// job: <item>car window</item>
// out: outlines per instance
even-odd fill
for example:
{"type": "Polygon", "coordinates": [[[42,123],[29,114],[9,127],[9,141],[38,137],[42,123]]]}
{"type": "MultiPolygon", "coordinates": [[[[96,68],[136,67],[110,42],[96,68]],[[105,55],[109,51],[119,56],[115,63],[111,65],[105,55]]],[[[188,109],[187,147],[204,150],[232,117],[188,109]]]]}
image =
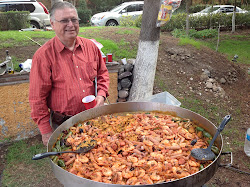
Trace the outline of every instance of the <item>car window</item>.
{"type": "Polygon", "coordinates": [[[34,12],[35,8],[36,7],[32,4],[24,4],[25,10],[31,12],[31,13],[34,12]]]}
{"type": "Polygon", "coordinates": [[[5,12],[5,5],[1,4],[0,7],[0,12],[5,12]]]}
{"type": "Polygon", "coordinates": [[[111,12],[118,12],[123,8],[123,4],[119,5],[114,8],[109,11],[111,12]]]}
{"type": "Polygon", "coordinates": [[[126,8],[127,10],[127,12],[131,12],[138,11],[136,9],[136,5],[130,5],[126,8]]]}
{"type": "Polygon", "coordinates": [[[225,10],[226,13],[230,13],[233,12],[233,7],[226,7],[225,10]]]}
{"type": "Polygon", "coordinates": [[[143,4],[138,4],[137,7],[137,11],[143,11],[143,4]]]}
{"type": "Polygon", "coordinates": [[[210,8],[211,13],[212,12],[213,12],[219,9],[219,7],[213,7],[212,11],[211,10],[210,8]]]}
{"type": "Polygon", "coordinates": [[[23,4],[8,4],[8,11],[25,11],[25,6],[24,8],[23,4]]]}

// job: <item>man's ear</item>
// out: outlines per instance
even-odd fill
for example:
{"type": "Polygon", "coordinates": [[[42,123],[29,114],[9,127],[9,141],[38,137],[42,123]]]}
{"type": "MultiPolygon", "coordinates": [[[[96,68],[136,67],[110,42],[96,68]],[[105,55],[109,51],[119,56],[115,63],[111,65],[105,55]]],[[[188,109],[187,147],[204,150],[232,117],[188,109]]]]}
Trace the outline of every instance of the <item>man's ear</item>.
{"type": "Polygon", "coordinates": [[[53,22],[50,18],[50,23],[53,29],[54,25],[54,20],[53,22]]]}

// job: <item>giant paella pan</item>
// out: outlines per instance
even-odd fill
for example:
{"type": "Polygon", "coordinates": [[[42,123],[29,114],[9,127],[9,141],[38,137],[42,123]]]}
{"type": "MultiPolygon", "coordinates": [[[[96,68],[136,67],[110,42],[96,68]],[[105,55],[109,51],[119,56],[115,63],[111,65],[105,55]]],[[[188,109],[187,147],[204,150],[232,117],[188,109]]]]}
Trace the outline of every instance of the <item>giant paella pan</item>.
{"type": "MultiPolygon", "coordinates": [[[[142,111],[145,112],[150,112],[155,111],[164,113],[181,118],[189,119],[199,125],[200,128],[204,129],[213,136],[216,132],[217,128],[214,124],[205,118],[198,114],[186,109],[179,107],[160,103],[144,102],[129,102],[125,103],[112,104],[103,106],[93,109],[88,110],[80,113],[72,117],[66,121],[54,131],[48,143],[47,151],[51,152],[55,146],[56,142],[58,142],[58,138],[65,132],[77,124],[78,124],[91,119],[106,115],[111,115],[117,113],[130,113],[142,111]]],[[[211,179],[217,170],[219,165],[220,161],[221,152],[223,144],[222,136],[221,135],[216,138],[215,144],[218,148],[218,154],[216,158],[208,163],[205,167],[196,172],[178,179],[170,180],[167,181],[161,180],[156,183],[150,184],[131,183],[130,185],[128,183],[120,184],[110,184],[102,181],[102,182],[95,180],[91,180],[91,178],[86,178],[79,175],[74,174],[74,172],[70,172],[64,168],[60,166],[51,159],[50,162],[51,166],[56,177],[64,186],[91,186],[95,187],[128,186],[134,185],[137,184],[141,186],[155,186],[159,187],[180,186],[201,186],[211,179]]],[[[133,170],[130,166],[130,171],[133,170]]],[[[91,174],[94,175],[95,171],[91,174]]],[[[86,171],[89,168],[85,168],[86,171]]]]}

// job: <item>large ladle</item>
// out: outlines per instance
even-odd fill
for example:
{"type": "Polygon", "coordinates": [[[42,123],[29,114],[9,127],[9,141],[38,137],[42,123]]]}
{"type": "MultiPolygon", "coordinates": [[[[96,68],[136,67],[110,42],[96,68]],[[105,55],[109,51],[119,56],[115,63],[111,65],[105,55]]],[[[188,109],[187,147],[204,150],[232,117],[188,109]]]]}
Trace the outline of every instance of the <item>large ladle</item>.
{"type": "Polygon", "coordinates": [[[89,151],[95,147],[97,143],[96,140],[90,140],[89,142],[85,143],[84,144],[79,146],[79,148],[75,151],[67,151],[55,152],[51,152],[41,153],[37,154],[32,157],[32,160],[36,160],[41,159],[46,157],[60,154],[65,153],[85,153],[89,151]]]}
{"type": "Polygon", "coordinates": [[[227,123],[228,123],[231,118],[231,117],[232,116],[229,115],[225,116],[223,120],[217,130],[216,133],[211,141],[209,145],[206,149],[198,148],[191,150],[191,156],[198,160],[208,161],[209,160],[213,160],[215,158],[215,154],[214,153],[211,149],[212,146],[215,140],[220,133],[224,128],[227,123]]]}

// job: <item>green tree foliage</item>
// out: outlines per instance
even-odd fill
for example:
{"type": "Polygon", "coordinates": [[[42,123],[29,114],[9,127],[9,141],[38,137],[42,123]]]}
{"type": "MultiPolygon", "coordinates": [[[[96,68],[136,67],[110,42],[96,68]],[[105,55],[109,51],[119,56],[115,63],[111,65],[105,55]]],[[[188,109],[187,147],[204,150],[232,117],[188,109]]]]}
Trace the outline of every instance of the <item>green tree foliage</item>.
{"type": "Polygon", "coordinates": [[[77,7],[78,15],[81,20],[80,19],[80,23],[86,24],[89,23],[89,22],[92,12],[90,9],[88,9],[87,5],[86,0],[80,0],[79,3],[79,5],[77,7]]]}
{"type": "Polygon", "coordinates": [[[1,31],[8,30],[18,30],[20,29],[29,27],[29,12],[27,11],[10,11],[6,12],[0,13],[0,29],[1,31]]]}
{"type": "Polygon", "coordinates": [[[134,0],[91,0],[88,5],[88,6],[92,11],[93,14],[101,12],[104,12],[109,11],[116,6],[123,3],[123,2],[127,2],[132,1],[134,0]]]}

